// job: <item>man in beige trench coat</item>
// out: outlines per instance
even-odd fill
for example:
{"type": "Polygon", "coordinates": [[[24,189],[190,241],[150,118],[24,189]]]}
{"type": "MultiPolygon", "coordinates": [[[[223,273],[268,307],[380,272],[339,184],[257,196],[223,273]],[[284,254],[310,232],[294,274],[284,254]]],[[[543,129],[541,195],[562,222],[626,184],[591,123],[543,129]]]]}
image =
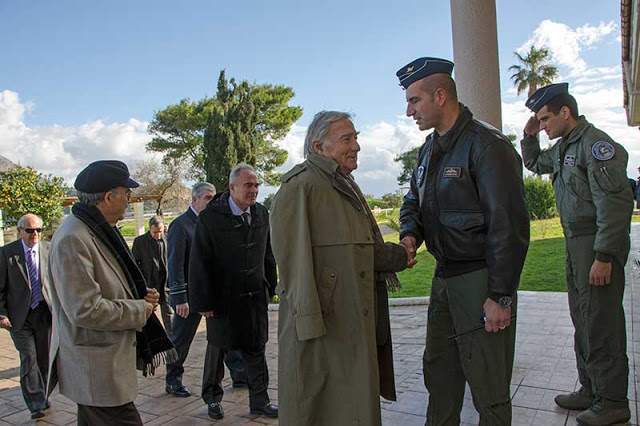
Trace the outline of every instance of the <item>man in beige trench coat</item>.
{"type": "Polygon", "coordinates": [[[306,161],[296,166],[281,178],[282,185],[275,197],[271,216],[273,249],[279,269],[280,280],[276,292],[280,297],[278,338],[279,344],[279,425],[379,425],[381,421],[379,395],[395,400],[386,289],[396,289],[399,284],[394,273],[412,265],[405,248],[396,244],[384,243],[363,195],[350,173],[357,168],[357,154],[360,149],[355,128],[348,113],[324,111],[317,114],[309,127],[304,146],[306,161]]]}

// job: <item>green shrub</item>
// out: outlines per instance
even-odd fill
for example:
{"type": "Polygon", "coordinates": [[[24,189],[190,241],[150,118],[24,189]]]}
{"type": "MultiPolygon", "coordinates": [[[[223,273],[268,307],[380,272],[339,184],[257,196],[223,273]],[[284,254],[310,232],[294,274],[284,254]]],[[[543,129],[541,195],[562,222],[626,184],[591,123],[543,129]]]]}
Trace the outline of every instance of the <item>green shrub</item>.
{"type": "Polygon", "coordinates": [[[548,180],[543,180],[536,177],[526,177],[524,180],[524,187],[526,203],[529,214],[532,219],[546,219],[558,216],[555,202],[555,198],[552,183],[548,180]]]}

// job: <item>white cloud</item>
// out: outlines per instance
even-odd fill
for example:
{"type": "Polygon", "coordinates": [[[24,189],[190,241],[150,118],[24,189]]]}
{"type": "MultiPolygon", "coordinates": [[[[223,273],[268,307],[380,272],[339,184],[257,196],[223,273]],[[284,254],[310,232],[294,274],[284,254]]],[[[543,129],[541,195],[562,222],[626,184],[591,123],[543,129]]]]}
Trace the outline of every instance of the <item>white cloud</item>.
{"type": "Polygon", "coordinates": [[[61,176],[66,180],[67,184],[72,185],[76,175],[90,162],[100,159],[119,159],[128,164],[130,168],[139,160],[156,156],[145,151],[145,147],[151,137],[146,131],[147,123],[133,118],[125,123],[108,123],[98,120],[78,126],[52,126],[30,127],[24,124],[25,115],[35,107],[32,103],[22,103],[17,92],[5,90],[0,93],[0,152],[9,159],[24,166],[32,166],[43,173],[61,176]]]}
{"type": "Polygon", "coordinates": [[[570,72],[569,77],[577,77],[584,73],[588,68],[587,64],[580,54],[584,49],[594,49],[599,42],[609,35],[614,35],[618,26],[612,21],[608,23],[601,23],[597,26],[586,24],[580,27],[573,29],[565,24],[554,22],[550,20],[544,20],[534,31],[533,37],[516,50],[521,54],[526,53],[532,45],[539,47],[547,47],[550,51],[555,62],[568,68],[570,72]]]}

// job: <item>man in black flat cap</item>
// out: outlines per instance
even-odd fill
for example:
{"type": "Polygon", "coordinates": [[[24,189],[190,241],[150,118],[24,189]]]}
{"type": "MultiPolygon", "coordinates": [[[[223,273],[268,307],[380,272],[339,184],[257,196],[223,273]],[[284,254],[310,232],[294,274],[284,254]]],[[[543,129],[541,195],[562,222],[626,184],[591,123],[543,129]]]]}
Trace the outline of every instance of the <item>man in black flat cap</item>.
{"type": "Polygon", "coordinates": [[[160,359],[174,360],[177,355],[161,324],[153,312],[158,305],[159,295],[155,289],[146,289],[145,281],[116,225],[124,216],[131,189],[139,186],[130,176],[127,166],[119,161],[95,161],[80,172],[74,184],[79,201],[55,233],[50,250],[50,287],[53,318],[50,359],[57,367],[60,393],[77,403],[78,425],[141,425],[142,421],[133,401],[137,395],[137,367],[145,374],[152,374],[160,359]]]}
{"type": "Polygon", "coordinates": [[[578,424],[599,425],[627,422],[630,417],[627,395],[628,377],[628,366],[623,298],[625,283],[624,268],[629,251],[628,227],[633,207],[633,201],[626,174],[628,155],[624,148],[579,115],[576,99],[569,94],[567,82],[546,86],[536,91],[525,103],[534,113],[524,128],[524,137],[521,144],[525,167],[538,174],[553,174],[553,184],[559,213],[566,241],[566,271],[569,307],[575,330],[575,351],[580,387],[576,392],[556,396],[555,401],[560,407],[571,410],[583,410],[577,417],[578,424]],[[550,149],[541,151],[537,134],[544,129],[551,140],[560,138],[550,149]]]}
{"type": "Polygon", "coordinates": [[[426,346],[423,358],[424,381],[429,393],[427,425],[459,424],[465,389],[465,381],[469,383],[481,425],[511,425],[510,383],[514,356],[515,334],[516,292],[529,241],[529,216],[525,205],[521,159],[507,138],[498,130],[473,118],[471,111],[458,101],[455,82],[451,77],[453,62],[437,58],[419,58],[396,72],[401,85],[406,91],[407,108],[406,115],[416,120],[420,130],[434,129],[420,149],[409,192],[405,197],[400,213],[401,227],[400,240],[415,257],[416,250],[423,242],[438,263],[433,278],[428,316],[426,346]]]}

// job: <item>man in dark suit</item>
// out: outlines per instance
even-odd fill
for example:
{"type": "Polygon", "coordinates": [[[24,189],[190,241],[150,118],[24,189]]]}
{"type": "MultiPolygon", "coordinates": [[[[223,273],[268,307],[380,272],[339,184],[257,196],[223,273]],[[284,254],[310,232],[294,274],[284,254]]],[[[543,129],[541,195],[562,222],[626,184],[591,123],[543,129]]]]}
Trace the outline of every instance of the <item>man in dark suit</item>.
{"type": "Polygon", "coordinates": [[[43,223],[41,218],[33,214],[26,214],[19,219],[17,227],[20,239],[4,246],[0,250],[0,327],[8,330],[20,357],[20,383],[24,399],[33,419],[42,418],[49,405],[45,389],[48,370],[48,357],[51,327],[51,313],[45,297],[46,289],[48,285],[48,253],[49,243],[40,241],[43,223]]]}
{"type": "MultiPolygon", "coordinates": [[[[175,312],[172,323],[173,330],[171,338],[178,353],[178,361],[167,365],[166,386],[166,392],[177,397],[190,397],[190,391],[182,384],[182,378],[184,371],[183,365],[185,361],[201,320],[201,315],[197,312],[190,310],[190,305],[187,290],[189,279],[188,269],[192,240],[195,230],[197,218],[199,214],[215,196],[215,187],[209,183],[203,182],[195,184],[192,190],[192,201],[191,206],[171,223],[167,234],[168,282],[170,293],[170,303],[175,312]]],[[[202,390],[202,398],[209,405],[221,399],[223,393],[220,381],[205,372],[211,370],[212,355],[208,351],[205,357],[202,390]]],[[[232,352],[225,361],[230,370],[235,387],[246,385],[240,355],[232,352]]]]}
{"type": "Polygon", "coordinates": [[[149,221],[149,232],[135,238],[133,243],[132,250],[136,262],[141,270],[149,288],[155,288],[158,292],[160,296],[159,302],[163,324],[168,335],[172,335],[171,316],[172,312],[169,303],[168,289],[167,285],[167,258],[166,243],[163,237],[164,233],[164,219],[160,216],[152,216],[149,221]]]}
{"type": "MultiPolygon", "coordinates": [[[[271,403],[267,390],[269,378],[265,355],[265,345],[268,339],[268,298],[274,297],[277,278],[276,265],[271,248],[269,233],[269,217],[267,209],[256,201],[259,183],[254,169],[249,165],[241,163],[232,170],[229,179],[229,190],[214,199],[200,215],[194,234],[189,269],[191,281],[188,289],[193,311],[199,312],[207,318],[207,353],[212,362],[205,365],[204,375],[216,378],[215,383],[222,381],[224,371],[223,362],[226,352],[234,350],[241,353],[249,391],[250,414],[261,414],[270,417],[278,417],[278,407],[271,403]]],[[[224,414],[221,406],[222,392],[221,387],[214,403],[208,402],[208,415],[214,419],[221,419],[224,414]]]]}

